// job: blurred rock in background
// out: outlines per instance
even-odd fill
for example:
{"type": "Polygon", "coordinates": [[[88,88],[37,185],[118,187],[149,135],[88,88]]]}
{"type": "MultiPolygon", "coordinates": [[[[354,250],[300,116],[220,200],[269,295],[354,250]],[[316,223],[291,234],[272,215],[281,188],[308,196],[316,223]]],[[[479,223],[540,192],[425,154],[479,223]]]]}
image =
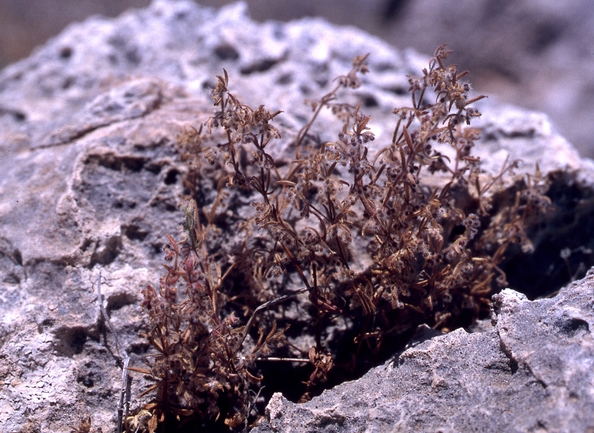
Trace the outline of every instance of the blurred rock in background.
{"type": "MultiPolygon", "coordinates": [[[[509,0],[325,0],[247,0],[252,19],[263,21],[272,19],[286,21],[306,16],[321,16],[336,24],[353,25],[379,36],[400,48],[410,47],[430,55],[438,45],[447,43],[455,52],[452,58],[461,68],[470,70],[475,89],[503,101],[545,112],[550,115],[562,134],[570,140],[584,156],[594,157],[594,90],[594,47],[590,44],[594,37],[594,3],[589,0],[525,0],[521,2],[509,0]]],[[[32,49],[57,33],[70,22],[79,21],[92,14],[116,16],[128,8],[148,6],[150,0],[0,0],[0,68],[29,55],[32,49]]],[[[233,2],[229,0],[200,0],[200,4],[217,7],[233,2]]]]}

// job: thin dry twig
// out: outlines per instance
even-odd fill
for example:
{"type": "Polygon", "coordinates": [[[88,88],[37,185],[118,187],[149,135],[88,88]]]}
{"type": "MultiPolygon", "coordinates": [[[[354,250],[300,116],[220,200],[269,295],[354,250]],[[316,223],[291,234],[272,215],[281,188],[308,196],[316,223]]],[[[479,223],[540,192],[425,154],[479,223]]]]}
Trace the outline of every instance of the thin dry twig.
{"type": "Polygon", "coordinates": [[[129,374],[129,366],[130,358],[128,354],[111,324],[109,317],[103,303],[103,299],[101,291],[101,272],[100,272],[95,283],[97,287],[97,296],[99,308],[104,321],[114,338],[117,351],[119,355],[119,360],[122,364],[122,376],[117,413],[118,419],[117,433],[122,433],[123,421],[128,417],[129,407],[131,396],[130,394],[132,378],[129,374]]]}

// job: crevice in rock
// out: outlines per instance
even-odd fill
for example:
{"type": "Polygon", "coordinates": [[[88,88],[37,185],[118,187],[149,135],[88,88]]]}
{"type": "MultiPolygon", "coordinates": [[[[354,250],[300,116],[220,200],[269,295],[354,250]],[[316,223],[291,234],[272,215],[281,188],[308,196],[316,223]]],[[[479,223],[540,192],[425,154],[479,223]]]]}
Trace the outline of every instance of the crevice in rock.
{"type": "Polygon", "coordinates": [[[570,338],[582,333],[589,333],[590,331],[588,322],[582,319],[576,318],[567,318],[569,319],[557,321],[556,325],[562,334],[569,338],[570,338]]]}
{"type": "Polygon", "coordinates": [[[174,169],[170,169],[167,173],[165,177],[164,182],[166,185],[171,185],[176,183],[180,174],[179,170],[174,169]]]}
{"type": "Polygon", "coordinates": [[[23,122],[27,120],[27,116],[23,111],[16,109],[9,108],[0,106],[0,116],[7,115],[11,116],[13,120],[19,122],[19,123],[23,122]]]}
{"type": "Polygon", "coordinates": [[[513,351],[505,344],[504,339],[501,335],[499,330],[497,330],[497,334],[499,338],[501,352],[507,357],[509,366],[511,371],[512,375],[516,374],[521,369],[528,375],[533,379],[527,381],[528,384],[535,383],[543,389],[547,389],[547,384],[534,373],[530,365],[526,362],[520,361],[513,355],[513,351]]]}
{"type": "Polygon", "coordinates": [[[74,50],[69,46],[64,46],[59,49],[59,57],[64,60],[70,59],[72,56],[74,50]]]}
{"type": "Polygon", "coordinates": [[[74,355],[82,353],[85,344],[89,337],[87,328],[80,326],[76,326],[72,327],[61,327],[53,332],[54,335],[53,348],[56,354],[63,357],[71,357],[74,355]]]}
{"type": "Polygon", "coordinates": [[[106,310],[109,314],[111,311],[120,309],[125,306],[130,305],[136,304],[139,300],[137,298],[128,293],[121,292],[119,293],[113,294],[107,298],[106,310]]]}
{"type": "Polygon", "coordinates": [[[499,336],[500,346],[501,352],[505,355],[508,360],[508,364],[510,371],[512,375],[516,374],[519,368],[518,362],[517,361],[513,355],[512,351],[508,348],[504,342],[502,337],[501,336],[499,330],[497,332],[498,338],[499,336]]]}
{"type": "Polygon", "coordinates": [[[90,259],[89,268],[93,268],[96,264],[105,266],[111,264],[116,260],[122,249],[121,236],[113,236],[103,241],[101,240],[97,242],[95,249],[90,259]]]}
{"type": "Polygon", "coordinates": [[[141,171],[148,159],[129,155],[118,155],[111,153],[105,153],[103,154],[90,154],[84,164],[96,164],[107,169],[120,172],[124,171],[139,172],[141,171]]]}
{"type": "Polygon", "coordinates": [[[383,89],[386,90],[399,96],[404,96],[408,94],[407,90],[405,87],[401,86],[393,86],[395,87],[385,88],[383,89]]]}
{"type": "Polygon", "coordinates": [[[82,365],[77,373],[77,382],[87,388],[92,388],[103,380],[99,365],[93,361],[89,361],[82,365]]]}
{"type": "Polygon", "coordinates": [[[256,73],[260,73],[265,72],[269,70],[281,61],[281,59],[272,59],[262,59],[258,61],[242,67],[239,72],[243,75],[250,75],[256,73]]]}
{"type": "Polygon", "coordinates": [[[236,49],[232,45],[228,44],[221,44],[216,47],[213,51],[214,55],[219,59],[225,61],[234,61],[238,59],[240,55],[236,49]]]}
{"type": "MultiPolygon", "coordinates": [[[[540,219],[535,220],[529,225],[527,233],[534,245],[534,252],[530,254],[523,254],[518,247],[511,247],[507,254],[507,259],[502,266],[511,288],[526,295],[530,299],[549,296],[574,280],[583,278],[587,270],[594,265],[594,190],[578,180],[576,173],[558,171],[548,174],[551,184],[546,194],[550,198],[554,208],[540,219]]],[[[515,193],[506,190],[508,197],[514,197],[515,193]]]]}
{"type": "Polygon", "coordinates": [[[128,239],[141,242],[144,241],[150,232],[150,228],[144,220],[139,218],[135,218],[129,223],[121,226],[121,231],[128,239]]]}
{"type": "Polygon", "coordinates": [[[160,212],[164,211],[169,213],[179,211],[177,201],[174,197],[166,196],[162,194],[158,194],[160,195],[155,196],[151,202],[150,206],[159,210],[160,212]]]}
{"type": "Polygon", "coordinates": [[[20,250],[13,245],[7,238],[0,238],[0,281],[5,283],[18,285],[27,278],[26,270],[23,264],[23,259],[20,250]]]}
{"type": "MultiPolygon", "coordinates": [[[[128,212],[136,214],[135,210],[149,203],[152,195],[164,178],[162,171],[163,164],[155,155],[151,157],[131,154],[122,155],[111,152],[88,154],[84,160],[80,180],[74,186],[77,196],[76,200],[89,203],[93,209],[94,215],[97,220],[102,221],[112,215],[115,209],[120,215],[128,212]]],[[[134,218],[133,214],[128,218],[134,218]]]]}
{"type": "Polygon", "coordinates": [[[151,162],[146,165],[145,169],[153,174],[158,175],[161,171],[163,167],[162,168],[162,164],[155,162],[151,162]]]}

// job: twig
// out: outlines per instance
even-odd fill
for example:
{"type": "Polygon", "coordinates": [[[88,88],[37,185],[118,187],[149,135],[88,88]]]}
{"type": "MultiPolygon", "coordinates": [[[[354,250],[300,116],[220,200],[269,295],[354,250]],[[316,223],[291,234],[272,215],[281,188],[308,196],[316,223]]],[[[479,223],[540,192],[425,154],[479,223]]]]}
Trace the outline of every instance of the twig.
{"type": "Polygon", "coordinates": [[[299,294],[307,292],[310,288],[302,288],[290,294],[279,297],[264,303],[256,308],[245,326],[240,343],[242,345],[248,333],[253,321],[258,313],[263,310],[292,298],[299,294]]]}
{"type": "Polygon", "coordinates": [[[97,291],[99,308],[106,324],[108,328],[114,337],[116,348],[120,356],[120,360],[123,364],[122,374],[122,378],[118,408],[117,412],[118,416],[118,425],[117,432],[122,433],[123,420],[128,416],[130,397],[130,391],[132,379],[129,374],[128,369],[130,358],[120,341],[117,334],[111,324],[103,303],[103,300],[101,292],[101,274],[100,272],[97,281],[97,291]]]}
{"type": "Polygon", "coordinates": [[[262,386],[258,391],[256,394],[253,390],[250,390],[250,394],[254,395],[253,401],[249,401],[246,413],[246,415],[244,423],[244,428],[243,433],[247,433],[248,431],[248,422],[250,413],[253,407],[256,403],[260,395],[260,394],[265,387],[266,386],[262,386]]]}
{"type": "Polygon", "coordinates": [[[257,360],[255,361],[262,361],[283,362],[298,362],[309,363],[312,362],[308,359],[297,358],[281,357],[259,357],[255,359],[257,360]]]}

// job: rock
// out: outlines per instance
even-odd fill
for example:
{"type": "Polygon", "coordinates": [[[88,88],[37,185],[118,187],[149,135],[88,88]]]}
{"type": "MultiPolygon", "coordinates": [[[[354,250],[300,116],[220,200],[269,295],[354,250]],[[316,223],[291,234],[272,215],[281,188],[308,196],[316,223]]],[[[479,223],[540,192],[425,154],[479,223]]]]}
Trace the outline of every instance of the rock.
{"type": "MultiPolygon", "coordinates": [[[[350,98],[372,116],[372,127],[379,140],[391,136],[392,108],[406,103],[407,74],[417,75],[428,59],[409,50],[400,51],[354,28],[338,28],[316,18],[287,23],[253,23],[241,3],[217,11],[199,7],[191,2],[162,0],[143,10],[129,12],[114,20],[94,18],[70,27],[26,59],[0,71],[0,313],[0,423],[5,431],[72,431],[88,415],[94,430],[114,431],[121,373],[113,338],[99,312],[96,285],[101,275],[104,306],[134,365],[140,366],[149,345],[142,336],[146,321],[139,304],[141,289],[157,282],[161,272],[161,251],[168,233],[176,234],[179,221],[178,198],[183,189],[178,154],[174,146],[185,125],[198,125],[212,112],[208,90],[225,67],[231,77],[231,89],[250,105],[287,110],[278,120],[287,138],[294,137],[309,113],[302,99],[320,97],[333,86],[332,79],[348,71],[353,56],[370,52],[370,72],[350,98]]],[[[401,367],[382,366],[370,374],[411,371],[415,363],[428,368],[430,357],[461,363],[474,358],[478,366],[493,361],[492,377],[514,373],[517,387],[553,409],[546,421],[555,429],[568,411],[593,404],[592,396],[576,388],[577,401],[570,393],[571,373],[555,382],[550,376],[569,361],[563,357],[547,371],[536,371],[531,357],[515,344],[517,332],[539,334],[523,322],[518,331],[509,324],[505,333],[501,323],[520,317],[534,304],[504,291],[495,329],[470,335],[461,330],[425,342],[400,355],[401,367]],[[462,358],[441,343],[445,341],[468,354],[462,358]],[[500,349],[497,329],[507,348],[500,349]]],[[[523,158],[529,171],[538,162],[545,173],[562,169],[575,174],[559,181],[562,187],[570,184],[577,204],[568,212],[588,218],[591,162],[582,160],[542,115],[487,103],[482,104],[483,156],[495,171],[507,153],[523,158]]],[[[473,390],[488,404],[485,388],[491,382],[475,383],[467,366],[468,384],[452,379],[447,370],[434,376],[426,371],[413,373],[426,378],[416,389],[434,399],[425,386],[435,381],[436,390],[466,403],[472,400],[454,385],[473,390]]],[[[582,313],[585,303],[568,300],[568,323],[567,340],[588,349],[592,319],[582,313]]],[[[380,408],[356,420],[344,409],[360,400],[342,401],[328,421],[354,425],[395,425],[397,413],[383,413],[380,408]]],[[[305,413],[319,400],[293,407],[276,396],[269,406],[272,424],[258,427],[262,432],[291,417],[292,407],[305,413]]],[[[327,133],[322,139],[333,140],[338,124],[325,112],[320,121],[327,133]]],[[[568,238],[587,247],[594,237],[575,236],[584,219],[568,238]]],[[[504,416],[500,425],[521,428],[523,419],[504,416]]],[[[132,390],[135,397],[148,382],[136,374],[132,390]]],[[[133,399],[131,409],[137,409],[147,400],[133,399]]],[[[467,407],[454,405],[460,416],[469,413],[467,407]]],[[[488,406],[493,414],[503,410],[501,405],[488,406]]],[[[584,427],[591,411],[581,413],[584,427]]],[[[579,350],[573,361],[582,359],[579,350]]]]}
{"type": "MultiPolygon", "coordinates": [[[[473,71],[472,83],[479,92],[495,96],[503,101],[546,112],[568,140],[585,156],[592,157],[594,153],[591,138],[594,134],[594,126],[590,121],[594,107],[591,96],[593,65],[589,41],[593,39],[592,6],[590,0],[566,0],[562,3],[545,0],[534,0],[523,2],[494,2],[490,0],[443,0],[436,4],[432,1],[376,0],[361,2],[350,1],[345,7],[344,0],[285,0],[281,3],[275,0],[249,1],[250,15],[257,21],[278,20],[287,21],[306,16],[321,16],[333,23],[354,25],[400,48],[411,47],[420,52],[430,53],[439,45],[446,43],[455,51],[452,60],[464,70],[473,71]]],[[[114,17],[127,8],[149,5],[149,0],[98,1],[74,4],[67,8],[62,8],[60,0],[37,0],[34,8],[27,3],[16,3],[10,0],[0,0],[0,27],[4,30],[0,35],[0,68],[27,55],[37,45],[58,32],[68,23],[96,13],[114,17]]],[[[200,4],[221,6],[234,0],[201,0],[200,4]]]]}
{"type": "Polygon", "coordinates": [[[357,381],[344,383],[303,404],[290,403],[279,394],[274,394],[266,409],[266,421],[251,431],[255,433],[274,432],[296,433],[315,432],[437,432],[475,431],[480,432],[529,432],[533,431],[566,432],[590,431],[594,428],[593,371],[594,347],[591,330],[594,324],[592,288],[594,273],[590,271],[586,278],[563,289],[555,298],[530,301],[520,293],[507,289],[494,297],[493,326],[471,334],[462,329],[418,343],[411,343],[410,347],[385,364],[373,369],[357,381]]]}

